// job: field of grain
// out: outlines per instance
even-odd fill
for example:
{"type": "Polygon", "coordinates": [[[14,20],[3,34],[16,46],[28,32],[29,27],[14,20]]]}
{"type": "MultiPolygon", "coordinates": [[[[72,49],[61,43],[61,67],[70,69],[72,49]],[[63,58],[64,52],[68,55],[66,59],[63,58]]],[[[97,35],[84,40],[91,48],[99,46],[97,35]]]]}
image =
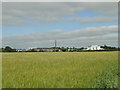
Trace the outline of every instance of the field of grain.
{"type": "Polygon", "coordinates": [[[29,53],[3,53],[2,56],[2,66],[3,70],[2,77],[2,84],[3,88],[86,88],[101,87],[105,88],[106,87],[117,87],[117,76],[118,56],[118,52],[36,52],[32,53],[28,52],[29,53]]]}

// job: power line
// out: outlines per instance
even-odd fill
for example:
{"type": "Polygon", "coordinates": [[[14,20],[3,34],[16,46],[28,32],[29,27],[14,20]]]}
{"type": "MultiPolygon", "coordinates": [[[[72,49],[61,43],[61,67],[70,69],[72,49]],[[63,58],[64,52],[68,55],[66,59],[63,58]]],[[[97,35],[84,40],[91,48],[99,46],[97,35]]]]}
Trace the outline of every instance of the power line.
{"type": "Polygon", "coordinates": [[[57,41],[55,39],[55,53],[56,51],[57,41]]]}

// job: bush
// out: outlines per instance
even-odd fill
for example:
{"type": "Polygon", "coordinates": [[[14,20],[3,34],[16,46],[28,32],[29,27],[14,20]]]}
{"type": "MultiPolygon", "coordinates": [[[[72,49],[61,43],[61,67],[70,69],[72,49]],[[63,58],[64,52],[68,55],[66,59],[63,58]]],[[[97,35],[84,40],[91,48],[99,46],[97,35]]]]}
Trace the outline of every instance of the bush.
{"type": "Polygon", "coordinates": [[[7,46],[4,48],[2,48],[2,52],[16,52],[16,49],[12,49],[11,47],[7,46]]]}
{"type": "Polygon", "coordinates": [[[106,72],[107,73],[104,73],[100,76],[99,76],[97,80],[98,80],[96,83],[95,88],[118,88],[118,69],[116,68],[112,68],[111,70],[106,72]]]}

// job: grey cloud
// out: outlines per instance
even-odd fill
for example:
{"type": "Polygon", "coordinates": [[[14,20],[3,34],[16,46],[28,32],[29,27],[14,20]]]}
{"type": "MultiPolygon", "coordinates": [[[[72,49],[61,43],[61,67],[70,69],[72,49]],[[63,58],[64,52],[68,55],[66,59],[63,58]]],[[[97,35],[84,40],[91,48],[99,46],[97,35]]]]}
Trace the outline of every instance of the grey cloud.
{"type": "MultiPolygon", "coordinates": [[[[2,17],[2,3],[0,3],[0,21],[2,17]]],[[[1,20],[0,22],[1,24],[1,20]]]]}
{"type": "Polygon", "coordinates": [[[90,9],[87,10],[90,10],[101,13],[105,14],[109,15],[107,14],[114,15],[118,14],[118,3],[114,2],[102,2],[100,3],[96,2],[94,3],[90,2],[92,3],[89,3],[85,4],[87,3],[81,4],[84,6],[90,9]]]}
{"type": "Polygon", "coordinates": [[[49,32],[47,32],[39,34],[33,33],[25,35],[17,36],[15,36],[3,38],[3,46],[8,45],[18,48],[22,48],[23,46],[23,48],[34,47],[50,47],[54,46],[54,40],[56,39],[58,42],[58,46],[70,46],[68,47],[74,46],[78,47],[82,45],[85,46],[91,44],[109,44],[113,45],[113,44],[117,45],[118,29],[118,27],[113,25],[113,26],[94,27],[90,28],[82,29],[81,30],[77,30],[66,32],[62,30],[56,30],[49,32]]]}
{"type": "Polygon", "coordinates": [[[30,2],[8,3],[4,2],[3,5],[3,24],[6,25],[22,25],[26,24],[23,19],[25,18],[32,21],[48,23],[50,22],[65,21],[79,21],[84,23],[95,22],[109,22],[116,21],[117,12],[118,8],[117,3],[113,3],[107,2],[108,3],[102,2],[104,3],[84,2],[59,2],[61,3],[55,2],[45,2],[47,3],[41,2],[30,2]],[[66,15],[75,16],[73,15],[77,12],[84,11],[82,10],[86,10],[100,13],[104,15],[107,15],[107,17],[103,16],[99,17],[89,17],[87,18],[88,19],[79,17],[69,18],[65,18],[62,16],[66,15]],[[114,16],[116,17],[113,17],[114,16]]]}

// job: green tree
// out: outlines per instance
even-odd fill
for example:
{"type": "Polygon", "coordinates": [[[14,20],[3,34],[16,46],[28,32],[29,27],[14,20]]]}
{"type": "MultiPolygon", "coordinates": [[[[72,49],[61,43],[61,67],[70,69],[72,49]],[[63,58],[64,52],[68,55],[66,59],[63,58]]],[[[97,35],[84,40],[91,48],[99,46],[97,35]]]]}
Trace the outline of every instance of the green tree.
{"type": "Polygon", "coordinates": [[[13,49],[9,46],[4,47],[6,48],[2,48],[2,52],[16,52],[16,49],[13,49]]]}
{"type": "Polygon", "coordinates": [[[38,52],[34,49],[32,49],[28,52],[38,52]]]}
{"type": "Polygon", "coordinates": [[[8,46],[6,46],[4,50],[6,52],[12,52],[12,48],[8,46]]]}

